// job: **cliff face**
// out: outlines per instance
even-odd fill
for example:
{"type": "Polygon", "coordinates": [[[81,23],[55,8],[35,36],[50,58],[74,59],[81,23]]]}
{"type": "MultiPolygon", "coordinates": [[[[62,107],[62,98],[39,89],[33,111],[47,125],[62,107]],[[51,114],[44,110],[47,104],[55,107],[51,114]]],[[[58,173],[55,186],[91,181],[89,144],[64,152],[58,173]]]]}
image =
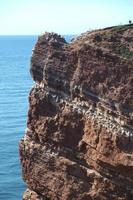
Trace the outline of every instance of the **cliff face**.
{"type": "Polygon", "coordinates": [[[23,178],[26,183],[28,188],[24,194],[23,200],[107,200],[133,200],[133,55],[133,30],[132,25],[128,26],[114,27],[85,33],[75,39],[69,44],[59,35],[52,33],[46,33],[39,37],[32,54],[30,71],[35,84],[31,90],[29,96],[29,108],[27,126],[24,137],[20,142],[20,156],[22,167],[23,178]]]}

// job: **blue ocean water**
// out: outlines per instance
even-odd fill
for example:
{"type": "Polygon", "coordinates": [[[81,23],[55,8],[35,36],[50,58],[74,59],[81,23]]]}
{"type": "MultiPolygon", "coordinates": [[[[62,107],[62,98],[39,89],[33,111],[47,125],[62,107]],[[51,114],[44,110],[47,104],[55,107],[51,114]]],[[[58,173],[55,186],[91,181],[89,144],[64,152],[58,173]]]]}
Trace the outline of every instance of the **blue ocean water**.
{"type": "Polygon", "coordinates": [[[37,37],[29,36],[1,36],[0,39],[0,200],[17,200],[22,199],[22,193],[24,190],[25,186],[22,180],[21,175],[21,170],[19,161],[18,150],[18,142],[22,137],[24,133],[24,130],[26,126],[26,117],[28,106],[27,98],[29,90],[32,84],[32,81],[30,77],[28,67],[29,69],[29,63],[31,52],[37,37]]]}
{"type": "MultiPolygon", "coordinates": [[[[28,106],[28,94],[31,87],[33,83],[30,76],[29,72],[30,58],[32,49],[37,39],[37,36],[0,36],[0,200],[22,200],[22,194],[25,189],[25,185],[22,179],[21,174],[21,168],[19,159],[18,148],[18,144],[19,140],[23,137],[26,126],[26,122],[28,106]]],[[[65,36],[66,40],[69,41],[73,36],[65,36]]]]}

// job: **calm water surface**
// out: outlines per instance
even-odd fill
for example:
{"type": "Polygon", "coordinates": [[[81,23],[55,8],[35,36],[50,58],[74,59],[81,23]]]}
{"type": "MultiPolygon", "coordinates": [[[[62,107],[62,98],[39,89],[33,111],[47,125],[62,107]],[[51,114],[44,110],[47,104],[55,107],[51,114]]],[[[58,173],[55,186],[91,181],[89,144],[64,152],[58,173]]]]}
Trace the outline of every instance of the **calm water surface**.
{"type": "Polygon", "coordinates": [[[24,130],[26,126],[26,117],[28,105],[27,98],[29,90],[32,84],[32,81],[30,77],[28,67],[29,69],[29,63],[31,52],[37,38],[33,36],[0,36],[0,200],[18,200],[22,199],[22,192],[24,191],[25,187],[21,177],[21,170],[19,161],[18,150],[18,142],[22,137],[24,133],[24,130]]]}
{"type": "MultiPolygon", "coordinates": [[[[0,36],[0,200],[22,200],[22,194],[25,189],[25,185],[21,177],[21,169],[19,160],[18,149],[18,144],[19,140],[23,137],[24,131],[26,127],[26,118],[28,107],[28,93],[33,83],[30,77],[29,70],[30,58],[32,49],[37,39],[37,36],[0,36]]],[[[72,36],[65,36],[66,40],[69,41],[72,36]]]]}

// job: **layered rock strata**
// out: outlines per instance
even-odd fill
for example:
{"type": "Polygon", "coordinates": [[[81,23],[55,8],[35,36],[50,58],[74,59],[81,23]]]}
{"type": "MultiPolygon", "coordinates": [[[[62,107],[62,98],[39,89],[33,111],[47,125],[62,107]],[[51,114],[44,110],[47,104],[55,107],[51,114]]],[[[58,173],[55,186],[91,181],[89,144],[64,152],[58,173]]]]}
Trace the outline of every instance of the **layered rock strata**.
{"type": "Polygon", "coordinates": [[[109,28],[85,33],[78,37],[68,44],[65,39],[58,35],[53,33],[46,33],[39,37],[32,54],[30,72],[35,83],[29,94],[29,107],[27,125],[24,137],[20,142],[20,156],[22,167],[23,178],[26,183],[28,188],[23,196],[23,200],[107,200],[133,200],[133,56],[133,24],[125,26],[109,28]]]}

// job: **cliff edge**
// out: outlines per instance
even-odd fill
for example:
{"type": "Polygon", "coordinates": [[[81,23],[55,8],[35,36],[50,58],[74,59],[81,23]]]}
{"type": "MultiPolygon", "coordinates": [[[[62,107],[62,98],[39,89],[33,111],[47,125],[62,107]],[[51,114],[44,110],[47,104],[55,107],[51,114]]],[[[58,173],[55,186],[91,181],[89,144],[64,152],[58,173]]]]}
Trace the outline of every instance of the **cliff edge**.
{"type": "Polygon", "coordinates": [[[87,32],[72,40],[71,43],[67,43],[64,38],[54,33],[46,33],[39,37],[32,54],[30,72],[35,83],[29,94],[29,107],[27,125],[24,137],[20,142],[19,147],[23,178],[27,185],[27,189],[23,196],[23,200],[133,200],[133,24],[121,26],[113,27],[87,32]]]}

